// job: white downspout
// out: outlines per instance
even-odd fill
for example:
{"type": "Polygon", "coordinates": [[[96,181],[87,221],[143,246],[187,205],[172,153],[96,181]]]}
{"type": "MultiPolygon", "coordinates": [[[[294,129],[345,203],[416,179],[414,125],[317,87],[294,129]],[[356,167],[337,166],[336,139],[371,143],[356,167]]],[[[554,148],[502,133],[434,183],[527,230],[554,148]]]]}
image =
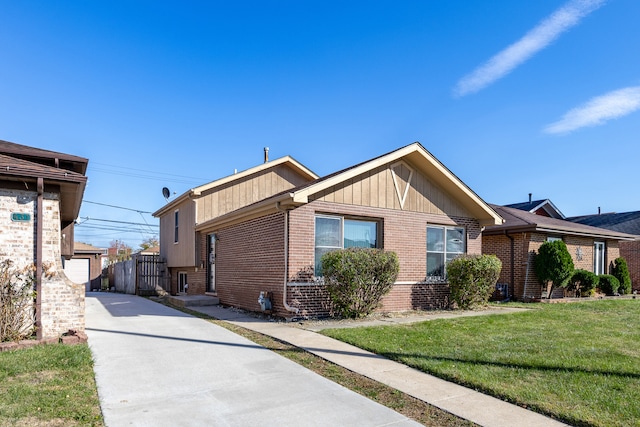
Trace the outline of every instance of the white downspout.
{"type": "Polygon", "coordinates": [[[289,226],[288,228],[289,211],[280,207],[280,202],[276,202],[276,208],[280,211],[284,213],[284,271],[283,294],[283,305],[286,310],[293,313],[298,314],[300,309],[290,306],[287,302],[287,294],[288,272],[288,234],[289,226]]]}

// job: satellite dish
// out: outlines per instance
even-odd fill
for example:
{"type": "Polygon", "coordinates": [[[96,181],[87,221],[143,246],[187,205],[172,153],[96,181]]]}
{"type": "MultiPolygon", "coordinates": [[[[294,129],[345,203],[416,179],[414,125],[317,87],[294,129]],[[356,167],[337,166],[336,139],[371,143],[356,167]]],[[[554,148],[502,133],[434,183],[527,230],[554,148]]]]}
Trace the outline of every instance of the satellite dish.
{"type": "Polygon", "coordinates": [[[167,202],[170,196],[170,191],[167,187],[163,187],[162,189],[162,193],[167,202]]]}

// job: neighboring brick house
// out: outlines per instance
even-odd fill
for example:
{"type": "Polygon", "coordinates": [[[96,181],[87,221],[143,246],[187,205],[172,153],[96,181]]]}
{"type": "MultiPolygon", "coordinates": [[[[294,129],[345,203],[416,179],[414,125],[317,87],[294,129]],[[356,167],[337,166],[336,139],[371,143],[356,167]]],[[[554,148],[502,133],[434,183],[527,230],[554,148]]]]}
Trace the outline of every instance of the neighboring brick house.
{"type": "MultiPolygon", "coordinates": [[[[271,297],[273,313],[283,317],[300,316],[319,317],[329,315],[328,297],[317,272],[320,256],[330,250],[351,246],[374,247],[397,252],[400,262],[400,274],[392,290],[384,299],[381,309],[385,311],[442,308],[449,307],[449,290],[445,276],[445,263],[461,253],[481,254],[481,227],[502,223],[499,215],[420,144],[414,143],[384,155],[324,177],[315,179],[236,209],[227,211],[195,226],[199,259],[205,260],[193,274],[197,282],[210,280],[221,303],[253,311],[262,310],[258,300],[261,292],[267,292],[271,297]]],[[[161,224],[161,249],[165,243],[162,236],[164,230],[173,231],[161,224]]]]}
{"type": "Polygon", "coordinates": [[[637,236],[635,241],[624,241],[620,242],[620,254],[627,262],[632,282],[632,287],[634,291],[640,292],[640,211],[617,213],[609,213],[579,216],[566,218],[568,221],[607,229],[637,236]]]}
{"type": "Polygon", "coordinates": [[[71,329],[84,330],[85,285],[71,282],[63,272],[62,259],[71,259],[74,253],[74,222],[78,215],[87,180],[86,173],[88,160],[77,156],[29,147],[5,141],[0,141],[0,215],[3,219],[0,231],[0,257],[12,259],[17,266],[36,265],[36,289],[35,314],[38,338],[55,338],[71,329]],[[50,271],[51,275],[42,275],[44,270],[50,271]]]}
{"type": "MultiPolygon", "coordinates": [[[[511,207],[491,205],[504,220],[504,224],[486,227],[483,232],[482,249],[483,254],[495,254],[502,262],[502,271],[498,282],[508,285],[510,297],[519,300],[529,301],[547,297],[546,290],[542,288],[534,272],[533,263],[534,256],[545,241],[556,239],[563,239],[572,257],[576,269],[583,269],[599,274],[610,273],[610,262],[620,256],[620,243],[634,239],[633,235],[576,223],[511,207]]],[[[557,288],[551,298],[564,297],[563,289],[557,288]]]]}

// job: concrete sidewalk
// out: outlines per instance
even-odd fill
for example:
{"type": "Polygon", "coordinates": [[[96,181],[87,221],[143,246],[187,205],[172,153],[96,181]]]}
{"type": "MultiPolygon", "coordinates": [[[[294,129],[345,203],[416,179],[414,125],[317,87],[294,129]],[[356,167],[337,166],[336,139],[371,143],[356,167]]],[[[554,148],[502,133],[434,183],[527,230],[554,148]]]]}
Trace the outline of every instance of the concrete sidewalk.
{"type": "MultiPolygon", "coordinates": [[[[93,356],[98,392],[105,423],[108,427],[131,426],[250,426],[254,425],[277,426],[388,426],[407,427],[420,425],[396,412],[328,380],[275,353],[221,327],[141,297],[110,293],[88,293],[86,299],[86,331],[93,356]]],[[[320,336],[311,332],[261,322],[252,324],[264,330],[268,325],[276,331],[290,331],[320,336]]],[[[218,317],[231,311],[218,308],[218,317]]],[[[246,327],[249,319],[235,319],[246,327]]]]}
{"type": "MultiPolygon", "coordinates": [[[[311,323],[310,330],[284,323],[262,320],[232,309],[226,309],[220,306],[188,307],[210,316],[278,339],[310,352],[341,366],[396,389],[451,413],[485,427],[541,426],[563,426],[567,425],[550,418],[456,384],[445,381],[345,343],[329,338],[313,331],[323,328],[311,323]]],[[[375,320],[367,324],[407,323],[425,320],[425,317],[375,320]]],[[[462,313],[467,315],[491,314],[495,312],[508,313],[507,309],[497,309],[480,313],[462,313]]],[[[436,313],[428,318],[453,317],[454,313],[436,313]]]]}

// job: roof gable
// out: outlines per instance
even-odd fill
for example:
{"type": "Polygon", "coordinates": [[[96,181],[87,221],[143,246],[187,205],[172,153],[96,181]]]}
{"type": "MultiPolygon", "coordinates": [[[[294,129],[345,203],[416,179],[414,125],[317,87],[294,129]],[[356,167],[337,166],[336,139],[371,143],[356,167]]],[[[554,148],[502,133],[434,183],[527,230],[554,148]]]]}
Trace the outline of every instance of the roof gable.
{"type": "Polygon", "coordinates": [[[196,199],[217,189],[228,186],[246,179],[254,175],[262,174],[270,170],[275,170],[282,167],[287,167],[306,181],[311,181],[319,178],[316,174],[290,156],[286,156],[275,160],[270,161],[249,169],[233,174],[191,189],[187,191],[153,213],[153,216],[158,217],[177,208],[183,201],[191,199],[196,199]]]}
{"type": "MultiPolygon", "coordinates": [[[[294,204],[303,204],[315,199],[324,194],[330,189],[339,187],[368,174],[376,173],[382,169],[388,170],[392,181],[387,187],[387,207],[397,207],[401,209],[405,209],[406,196],[409,190],[409,186],[413,186],[417,179],[422,176],[433,185],[433,191],[443,195],[448,195],[456,202],[458,212],[463,212],[479,220],[481,225],[500,224],[502,220],[498,214],[476,194],[420,144],[416,142],[407,146],[327,176],[292,190],[292,200],[294,204]]],[[[433,197],[434,200],[442,200],[444,197],[433,197]]]]}
{"type": "Polygon", "coordinates": [[[546,216],[553,218],[561,219],[565,219],[564,214],[548,199],[541,199],[543,200],[538,200],[511,204],[505,206],[510,208],[514,208],[536,214],[546,216]]]}

